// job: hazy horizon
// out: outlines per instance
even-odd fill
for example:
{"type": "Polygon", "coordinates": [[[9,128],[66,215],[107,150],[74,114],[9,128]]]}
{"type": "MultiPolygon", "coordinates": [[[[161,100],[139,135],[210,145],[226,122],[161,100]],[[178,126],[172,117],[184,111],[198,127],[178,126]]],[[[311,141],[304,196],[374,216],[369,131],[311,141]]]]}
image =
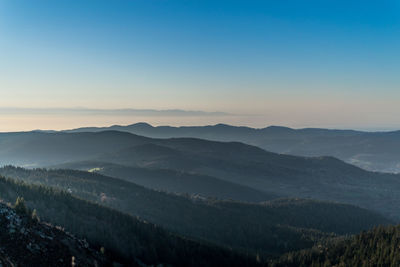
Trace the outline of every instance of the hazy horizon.
{"type": "Polygon", "coordinates": [[[85,127],[107,127],[115,125],[120,125],[124,126],[142,122],[150,124],[153,126],[201,126],[221,124],[227,124],[235,126],[243,126],[255,128],[264,128],[270,126],[282,126],[296,129],[307,128],[318,128],[350,130],[371,131],[392,131],[399,130],[400,127],[393,126],[367,127],[341,124],[335,125],[323,124],[299,124],[281,121],[272,119],[266,120],[264,115],[258,114],[236,114],[218,111],[195,111],[175,109],[166,110],[144,109],[99,109],[77,108],[8,108],[0,107],[0,132],[28,131],[37,130],[64,130],[85,127]]]}

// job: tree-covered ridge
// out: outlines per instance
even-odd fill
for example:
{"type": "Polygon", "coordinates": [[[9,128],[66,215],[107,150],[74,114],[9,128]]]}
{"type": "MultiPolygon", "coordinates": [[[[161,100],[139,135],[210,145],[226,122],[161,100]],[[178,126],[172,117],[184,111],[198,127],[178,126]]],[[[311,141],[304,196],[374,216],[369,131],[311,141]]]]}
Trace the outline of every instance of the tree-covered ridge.
{"type": "Polygon", "coordinates": [[[400,225],[396,226],[380,226],[368,231],[364,231],[359,234],[349,238],[341,238],[325,246],[318,246],[311,249],[297,252],[289,253],[284,256],[278,261],[270,264],[274,267],[301,267],[316,266],[314,267],[333,266],[343,267],[348,266],[358,266],[362,267],[373,266],[386,266],[395,267],[400,266],[400,225]]]}
{"type": "Polygon", "coordinates": [[[8,166],[0,170],[0,174],[19,179],[26,182],[49,186],[70,192],[74,195],[118,210],[141,218],[161,226],[176,233],[200,240],[206,240],[224,246],[259,254],[264,257],[275,256],[290,251],[311,247],[333,233],[338,234],[353,234],[380,224],[391,223],[386,218],[373,212],[353,206],[308,200],[293,199],[268,202],[260,204],[255,204],[180,196],[150,190],[126,181],[108,177],[94,173],[70,170],[54,170],[38,169],[30,170],[8,166]]]}
{"type": "Polygon", "coordinates": [[[348,234],[355,234],[360,232],[360,227],[365,224],[365,230],[369,229],[376,225],[389,224],[394,222],[374,212],[350,205],[338,203],[332,203],[308,199],[279,199],[258,204],[251,204],[228,201],[219,201],[215,204],[230,209],[236,206],[240,206],[256,216],[256,214],[267,213],[271,223],[294,226],[299,228],[314,229],[328,233],[332,232],[339,235],[348,234]]]}
{"type": "Polygon", "coordinates": [[[85,238],[98,248],[104,247],[109,256],[133,265],[139,262],[150,264],[166,263],[176,266],[253,266],[257,264],[254,256],[249,256],[204,242],[198,242],[172,234],[153,224],[139,220],[136,218],[111,209],[77,198],[66,192],[47,187],[28,184],[0,177],[0,198],[13,203],[20,195],[25,199],[28,207],[36,209],[38,214],[42,220],[64,228],[78,237],[85,238]]]}

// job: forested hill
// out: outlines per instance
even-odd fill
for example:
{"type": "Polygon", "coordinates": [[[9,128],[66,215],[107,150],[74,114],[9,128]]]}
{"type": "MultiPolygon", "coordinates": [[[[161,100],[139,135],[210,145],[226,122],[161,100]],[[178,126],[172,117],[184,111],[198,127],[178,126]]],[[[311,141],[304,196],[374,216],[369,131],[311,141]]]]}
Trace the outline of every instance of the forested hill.
{"type": "MultiPolygon", "coordinates": [[[[74,162],[52,166],[52,168],[65,169],[73,169],[87,171],[102,174],[106,176],[119,178],[148,188],[172,193],[181,194],[198,195],[204,197],[223,199],[229,199],[246,202],[261,202],[282,197],[284,196],[261,190],[214,177],[209,175],[205,175],[170,169],[155,169],[149,168],[128,166],[119,164],[94,161],[82,161],[80,162],[74,162]]],[[[0,170],[1,171],[6,171],[6,168],[0,170]]]]}
{"type": "Polygon", "coordinates": [[[10,166],[0,169],[0,174],[22,181],[69,191],[73,195],[116,209],[164,227],[174,232],[200,240],[207,240],[214,243],[254,253],[258,251],[265,255],[278,255],[285,252],[312,246],[321,238],[328,236],[332,233],[341,234],[353,234],[380,224],[388,224],[392,221],[374,212],[348,205],[298,199],[280,200],[256,204],[243,203],[232,201],[209,200],[196,197],[191,198],[150,190],[132,183],[94,173],[70,170],[53,170],[39,169],[29,170],[10,166]]]}
{"type": "Polygon", "coordinates": [[[96,132],[110,130],[123,131],[154,138],[192,137],[217,141],[237,141],[258,146],[272,152],[303,156],[331,156],[336,157],[347,162],[369,170],[389,172],[399,172],[400,154],[400,131],[386,132],[368,132],[348,130],[336,130],[312,128],[296,129],[285,127],[274,126],[258,129],[247,127],[240,127],[223,124],[212,125],[208,126],[185,126],[181,127],[161,126],[154,127],[146,123],[139,123],[126,126],[121,126],[117,125],[109,127],[89,127],[71,130],[65,132],[96,132]]]}
{"type": "Polygon", "coordinates": [[[341,238],[325,246],[321,245],[308,250],[290,253],[282,257],[281,259],[270,264],[271,267],[306,267],[313,266],[317,267],[330,266],[382,266],[395,267],[400,266],[400,255],[399,251],[400,243],[400,226],[391,226],[383,227],[381,226],[355,236],[350,238],[341,238]]]}
{"type": "MultiPolygon", "coordinates": [[[[161,264],[177,266],[258,266],[254,256],[247,255],[224,248],[205,242],[198,242],[172,234],[153,224],[122,213],[75,197],[64,191],[55,190],[48,187],[32,185],[0,177],[0,195],[3,200],[13,202],[19,197],[23,197],[30,210],[36,209],[37,215],[41,221],[49,222],[54,225],[63,227],[67,231],[81,238],[85,238],[98,250],[104,246],[105,255],[111,260],[137,267],[141,264],[154,265],[161,264]]],[[[24,257],[24,253],[18,250],[8,252],[15,253],[15,257],[24,257]]],[[[38,250],[34,242],[31,242],[34,250],[38,250]]],[[[38,255],[45,256],[42,250],[38,255]]],[[[2,246],[5,244],[2,238],[2,246]]],[[[0,257],[3,255],[0,250],[0,257]]],[[[56,264],[51,266],[60,266],[56,264]]],[[[79,266],[87,266],[83,264],[79,266]]],[[[71,266],[69,261],[68,266],[71,266]]]]}

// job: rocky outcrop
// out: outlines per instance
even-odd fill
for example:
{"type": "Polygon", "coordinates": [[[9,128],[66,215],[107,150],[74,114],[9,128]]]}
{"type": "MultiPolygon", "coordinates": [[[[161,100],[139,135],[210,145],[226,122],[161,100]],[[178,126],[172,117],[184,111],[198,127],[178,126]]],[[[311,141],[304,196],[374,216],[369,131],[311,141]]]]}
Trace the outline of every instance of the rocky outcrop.
{"type": "Polygon", "coordinates": [[[106,266],[106,259],[102,254],[90,248],[88,243],[84,240],[81,240],[69,234],[62,229],[51,225],[33,220],[28,216],[20,215],[12,208],[1,202],[0,205],[0,266],[106,266]]]}

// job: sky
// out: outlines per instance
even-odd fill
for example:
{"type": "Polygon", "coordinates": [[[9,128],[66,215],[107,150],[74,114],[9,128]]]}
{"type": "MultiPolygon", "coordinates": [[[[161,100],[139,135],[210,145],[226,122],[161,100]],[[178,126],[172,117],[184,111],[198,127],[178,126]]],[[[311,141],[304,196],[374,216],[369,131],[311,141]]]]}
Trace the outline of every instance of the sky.
{"type": "Polygon", "coordinates": [[[228,1],[108,0],[0,0],[0,131],[10,131],[38,129],[64,129],[85,126],[103,126],[115,124],[127,124],[145,121],[155,125],[200,125],[222,123],[260,127],[279,125],[297,128],[314,127],[378,130],[400,129],[400,2],[396,0],[388,1],[297,0],[255,1],[228,1]],[[118,110],[137,110],[135,112],[114,112],[118,110]],[[168,110],[182,110],[176,114],[168,110]]]}

